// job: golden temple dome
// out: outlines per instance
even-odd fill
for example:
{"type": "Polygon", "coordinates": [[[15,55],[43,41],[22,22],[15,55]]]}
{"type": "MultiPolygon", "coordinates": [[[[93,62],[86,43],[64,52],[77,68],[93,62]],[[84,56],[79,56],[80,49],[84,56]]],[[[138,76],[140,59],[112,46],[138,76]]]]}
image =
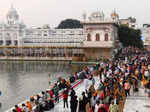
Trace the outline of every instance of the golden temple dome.
{"type": "Polygon", "coordinates": [[[114,10],[111,14],[111,17],[115,17],[119,18],[119,14],[114,10]]]}

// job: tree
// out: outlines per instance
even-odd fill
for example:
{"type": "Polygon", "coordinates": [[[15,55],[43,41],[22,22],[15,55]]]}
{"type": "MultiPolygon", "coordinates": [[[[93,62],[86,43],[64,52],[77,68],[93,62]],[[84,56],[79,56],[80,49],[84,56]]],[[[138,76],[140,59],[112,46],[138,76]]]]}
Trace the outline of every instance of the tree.
{"type": "Polygon", "coordinates": [[[120,25],[118,29],[118,32],[119,40],[123,45],[125,47],[130,46],[134,46],[140,48],[144,47],[143,46],[143,43],[141,39],[141,31],[138,29],[129,28],[127,25],[120,25]]]}
{"type": "Polygon", "coordinates": [[[58,26],[57,29],[70,29],[79,28],[83,28],[83,26],[79,20],[71,19],[67,19],[62,21],[61,22],[58,26]]]}

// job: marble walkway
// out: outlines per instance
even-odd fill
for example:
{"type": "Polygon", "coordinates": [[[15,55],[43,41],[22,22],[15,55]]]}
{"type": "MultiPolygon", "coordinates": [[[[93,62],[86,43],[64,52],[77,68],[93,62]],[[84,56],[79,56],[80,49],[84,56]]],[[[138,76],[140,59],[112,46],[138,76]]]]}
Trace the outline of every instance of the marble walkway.
{"type": "Polygon", "coordinates": [[[150,99],[145,92],[146,91],[142,88],[141,88],[138,90],[140,91],[134,94],[132,93],[134,92],[131,92],[131,96],[127,97],[124,108],[124,111],[122,112],[150,112],[150,99]]]}

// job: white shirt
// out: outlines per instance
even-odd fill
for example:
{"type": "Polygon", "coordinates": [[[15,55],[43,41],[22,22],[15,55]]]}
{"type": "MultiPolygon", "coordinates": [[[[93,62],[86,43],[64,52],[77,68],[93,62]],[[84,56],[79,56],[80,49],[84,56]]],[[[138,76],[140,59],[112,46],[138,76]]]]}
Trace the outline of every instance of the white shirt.
{"type": "Polygon", "coordinates": [[[85,90],[86,89],[88,89],[89,83],[88,84],[88,79],[84,79],[85,90]]]}
{"type": "Polygon", "coordinates": [[[102,74],[102,82],[106,81],[105,80],[104,74],[102,74]]]}
{"type": "Polygon", "coordinates": [[[95,112],[98,112],[99,107],[100,106],[96,104],[95,107],[95,112]]]}

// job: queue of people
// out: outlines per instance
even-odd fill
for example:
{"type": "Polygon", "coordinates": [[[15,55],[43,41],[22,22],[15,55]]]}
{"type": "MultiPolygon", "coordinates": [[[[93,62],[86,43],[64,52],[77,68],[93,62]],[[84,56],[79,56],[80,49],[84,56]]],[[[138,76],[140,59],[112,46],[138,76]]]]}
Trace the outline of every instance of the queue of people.
{"type": "Polygon", "coordinates": [[[70,108],[71,111],[72,112],[122,112],[123,110],[124,105],[126,97],[130,96],[131,94],[131,89],[133,89],[133,93],[134,93],[138,92],[140,87],[143,85],[145,88],[145,92],[150,93],[149,88],[150,90],[150,54],[145,50],[141,50],[137,48],[133,47],[126,47],[128,48],[121,49],[115,56],[113,60],[102,61],[98,64],[91,67],[91,68],[87,67],[83,67],[85,68],[80,72],[80,74],[75,73],[73,77],[70,78],[70,80],[66,80],[61,78],[62,77],[59,78],[57,83],[50,87],[50,90],[46,91],[47,92],[42,92],[41,97],[40,95],[36,95],[36,97],[32,97],[28,103],[26,104],[22,104],[21,108],[16,105],[14,110],[12,111],[14,112],[44,112],[45,110],[49,110],[54,107],[55,103],[59,103],[60,93],[60,91],[62,91],[63,103],[63,107],[66,108],[70,108]],[[78,79],[89,80],[93,81],[89,88],[87,87],[85,82],[85,87],[86,89],[82,92],[81,97],[76,95],[76,91],[72,88],[72,83],[78,79]],[[99,78],[99,84],[98,88],[95,88],[95,81],[93,75],[93,71],[97,71],[97,74],[96,74],[99,78]],[[69,106],[68,97],[70,97],[70,107],[69,106]],[[33,111],[33,107],[35,107],[34,111],[33,111]]]}
{"type": "Polygon", "coordinates": [[[149,56],[150,56],[149,52],[143,49],[143,50],[133,47],[129,47],[124,49],[123,49],[117,54],[116,55],[114,60],[103,62],[100,63],[99,68],[99,74],[100,80],[98,89],[93,89],[89,88],[89,89],[85,94],[83,91],[83,97],[79,99],[79,112],[122,112],[123,110],[124,105],[126,97],[130,96],[131,94],[131,89],[133,90],[132,94],[136,93],[138,92],[140,87],[144,86],[146,91],[149,97],[149,93],[150,87],[149,89],[150,77],[150,60],[149,56]]]}

